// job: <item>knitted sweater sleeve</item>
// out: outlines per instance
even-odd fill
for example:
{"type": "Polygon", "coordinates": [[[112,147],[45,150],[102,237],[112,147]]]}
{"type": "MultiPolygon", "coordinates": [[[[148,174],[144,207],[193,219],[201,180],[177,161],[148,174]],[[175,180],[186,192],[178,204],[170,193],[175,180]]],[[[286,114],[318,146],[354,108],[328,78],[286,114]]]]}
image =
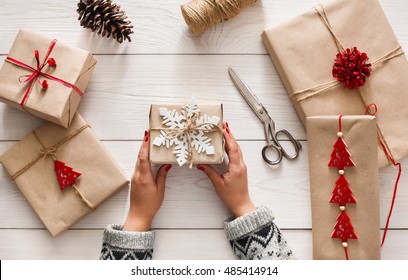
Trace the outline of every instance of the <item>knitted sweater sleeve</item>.
{"type": "Polygon", "coordinates": [[[116,224],[108,225],[103,234],[102,246],[100,260],[148,260],[152,258],[154,239],[154,234],[152,231],[144,232],[135,232],[123,231],[123,225],[116,224]]]}
{"type": "Polygon", "coordinates": [[[250,260],[280,259],[285,260],[296,259],[278,227],[273,223],[274,217],[271,210],[265,206],[261,206],[256,208],[253,212],[248,213],[231,221],[226,221],[224,224],[228,239],[235,254],[239,259],[250,260]]]}

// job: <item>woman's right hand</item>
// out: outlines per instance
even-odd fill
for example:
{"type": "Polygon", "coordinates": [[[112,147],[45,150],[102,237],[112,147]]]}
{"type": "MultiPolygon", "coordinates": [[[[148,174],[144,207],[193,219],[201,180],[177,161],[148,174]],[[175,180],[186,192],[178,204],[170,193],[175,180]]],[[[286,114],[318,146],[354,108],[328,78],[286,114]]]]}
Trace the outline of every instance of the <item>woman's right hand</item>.
{"type": "Polygon", "coordinates": [[[198,165],[197,168],[205,173],[209,178],[213,184],[214,187],[217,194],[221,200],[235,217],[239,217],[256,209],[249,196],[248,187],[247,170],[240,147],[231,133],[227,123],[224,123],[224,127],[225,149],[229,159],[228,167],[228,171],[221,175],[210,165],[198,165]]]}

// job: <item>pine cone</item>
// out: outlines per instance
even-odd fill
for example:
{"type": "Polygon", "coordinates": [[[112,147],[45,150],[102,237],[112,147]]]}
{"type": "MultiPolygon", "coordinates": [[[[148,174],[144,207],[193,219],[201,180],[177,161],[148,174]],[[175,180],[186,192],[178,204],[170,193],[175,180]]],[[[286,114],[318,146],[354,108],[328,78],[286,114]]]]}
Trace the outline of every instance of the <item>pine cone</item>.
{"type": "Polygon", "coordinates": [[[130,43],[131,41],[130,34],[133,34],[131,22],[127,18],[125,12],[120,9],[120,6],[110,0],[80,0],[77,11],[79,14],[78,20],[80,20],[80,25],[86,28],[90,28],[93,32],[97,31],[97,34],[108,38],[111,36],[120,43],[127,39],[130,43]]]}

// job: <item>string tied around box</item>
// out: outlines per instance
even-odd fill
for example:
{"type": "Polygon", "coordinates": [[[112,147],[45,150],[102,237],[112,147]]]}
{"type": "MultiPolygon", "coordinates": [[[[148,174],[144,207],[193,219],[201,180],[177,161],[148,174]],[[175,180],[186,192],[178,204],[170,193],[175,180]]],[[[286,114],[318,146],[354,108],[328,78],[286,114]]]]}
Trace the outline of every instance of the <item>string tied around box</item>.
{"type": "Polygon", "coordinates": [[[174,109],[169,111],[167,108],[160,108],[160,115],[162,115],[164,127],[154,127],[149,129],[155,131],[160,131],[160,135],[153,140],[153,145],[158,146],[165,146],[166,148],[175,147],[173,152],[176,156],[179,167],[188,162],[191,169],[193,165],[193,150],[195,150],[199,153],[204,152],[208,155],[212,155],[215,153],[214,148],[211,144],[211,139],[207,133],[216,132],[224,133],[224,129],[217,124],[220,122],[220,117],[214,116],[201,115],[196,99],[193,97],[181,109],[181,114],[174,109]]]}
{"type": "MultiPolygon", "coordinates": [[[[337,79],[316,86],[296,91],[290,94],[290,99],[295,102],[301,102],[318,95],[328,93],[328,90],[342,83],[341,79],[337,79]]],[[[335,63],[333,66],[333,73],[335,67],[338,62],[338,58],[345,55],[349,52],[351,52],[355,49],[345,49],[344,46],[331,25],[326,11],[323,5],[319,5],[314,8],[319,16],[319,17],[333,38],[339,52],[336,56],[335,63]]],[[[388,51],[382,56],[368,66],[370,68],[370,72],[377,67],[379,67],[388,61],[404,54],[404,52],[399,44],[393,49],[388,51]]],[[[393,160],[394,158],[387,142],[378,125],[376,123],[378,137],[382,147],[383,147],[385,153],[392,164],[394,164],[393,160]]],[[[358,80],[359,81],[354,88],[359,94],[364,104],[369,104],[365,99],[361,85],[365,84],[365,80],[371,74],[360,76],[365,73],[362,73],[357,74],[358,80]]],[[[359,63],[356,63],[356,69],[361,70],[360,63],[367,62],[368,56],[367,59],[361,58],[359,63]]],[[[365,53],[359,52],[359,56],[365,53]]],[[[355,74],[350,73],[350,77],[355,74]]],[[[353,67],[349,70],[352,71],[353,67]]]]}
{"type": "MultiPolygon", "coordinates": [[[[395,202],[399,182],[402,172],[402,167],[401,163],[395,161],[395,160],[392,155],[388,152],[387,148],[377,133],[377,138],[389,160],[391,161],[394,166],[398,167],[398,174],[394,185],[393,194],[391,202],[390,209],[388,214],[386,223],[381,243],[381,247],[382,247],[385,241],[389,226],[390,218],[391,218],[395,202]]],[[[372,103],[367,106],[366,113],[372,116],[376,116],[375,115],[378,111],[377,105],[373,103],[372,103]]]]}
{"type": "Polygon", "coordinates": [[[240,13],[242,9],[250,5],[254,4],[257,0],[193,0],[180,6],[184,19],[192,33],[196,35],[199,35],[204,32],[209,28],[219,23],[230,19],[234,17],[240,13]]]}
{"type": "Polygon", "coordinates": [[[58,40],[54,39],[51,43],[42,63],[40,63],[39,58],[39,51],[37,50],[34,51],[34,55],[36,60],[36,69],[18,60],[8,56],[6,57],[5,61],[30,71],[32,72],[31,74],[23,75],[19,77],[19,82],[28,83],[28,87],[24,94],[22,99],[20,103],[21,108],[26,111],[25,105],[29,97],[31,91],[36,81],[40,84],[43,90],[45,90],[49,87],[48,83],[46,79],[40,80],[40,76],[59,83],[65,86],[74,90],[79,96],[83,96],[83,94],[79,88],[73,84],[70,83],[59,78],[44,72],[43,69],[45,66],[56,67],[57,64],[54,58],[49,58],[58,40]],[[26,77],[26,79],[22,81],[22,77],[26,77]]]}
{"type": "Polygon", "coordinates": [[[64,162],[57,160],[56,153],[58,148],[64,144],[72,139],[86,129],[90,127],[90,125],[86,124],[65,137],[53,146],[48,148],[44,145],[38,134],[35,130],[32,132],[34,136],[37,141],[41,146],[38,156],[33,159],[29,162],[23,167],[12,175],[10,179],[15,180],[21,175],[35,165],[39,160],[44,159],[48,156],[52,157],[54,161],[54,168],[56,175],[57,180],[59,184],[61,191],[65,188],[71,186],[73,190],[90,209],[95,209],[95,207],[80,191],[76,185],[76,180],[82,175],[71,167],[65,164],[64,162]]]}
{"type": "MultiPolygon", "coordinates": [[[[294,101],[300,102],[315,96],[326,93],[330,89],[336,86],[342,82],[336,79],[319,85],[296,91],[290,94],[290,98],[294,101]]],[[[347,51],[352,52],[355,48],[350,49],[346,49],[340,41],[339,37],[337,36],[330,23],[325,9],[322,5],[318,5],[315,9],[319,16],[319,17],[327,28],[336,44],[337,48],[339,52],[336,56],[336,58],[340,55],[347,51]]],[[[370,64],[373,68],[378,66],[382,64],[387,61],[404,54],[404,52],[399,44],[393,49],[387,52],[381,57],[375,61],[370,64]]],[[[365,101],[361,91],[360,85],[355,88],[360,94],[364,101],[365,101]]]]}

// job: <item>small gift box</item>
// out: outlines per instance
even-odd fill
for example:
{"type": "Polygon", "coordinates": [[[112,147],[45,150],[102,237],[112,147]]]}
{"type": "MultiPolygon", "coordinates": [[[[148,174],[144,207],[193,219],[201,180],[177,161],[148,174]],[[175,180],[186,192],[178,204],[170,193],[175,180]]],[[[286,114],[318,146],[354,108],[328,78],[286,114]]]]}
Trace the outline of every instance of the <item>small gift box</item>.
{"type": "MultiPolygon", "coordinates": [[[[408,78],[408,62],[377,0],[336,0],[328,4],[316,6],[313,10],[299,16],[288,22],[266,30],[262,35],[263,41],[297,111],[304,125],[307,116],[344,114],[351,115],[364,115],[369,104],[377,104],[378,110],[376,115],[378,136],[384,144],[391,158],[398,160],[408,155],[408,127],[406,123],[408,116],[408,78]]],[[[384,152],[382,147],[378,145],[379,167],[385,167],[391,163],[384,152]]]]}
{"type": "Polygon", "coordinates": [[[21,29],[18,34],[0,72],[0,101],[36,116],[68,128],[75,113],[95,66],[96,62],[91,53],[48,38],[25,29],[21,29]]]}
{"type": "Polygon", "coordinates": [[[118,165],[95,135],[90,127],[78,113],[74,116],[70,128],[66,129],[55,124],[47,123],[38,128],[14,145],[0,157],[0,161],[47,228],[50,234],[54,237],[61,233],[99,205],[127,184],[127,179],[118,165]]]}
{"type": "Polygon", "coordinates": [[[380,219],[379,186],[376,125],[375,118],[371,116],[320,116],[307,118],[307,135],[309,155],[310,188],[312,213],[313,255],[314,259],[380,259],[380,219]]]}
{"type": "Polygon", "coordinates": [[[218,164],[223,162],[224,154],[223,131],[222,127],[223,113],[223,108],[222,104],[213,105],[207,104],[202,104],[198,105],[195,98],[191,98],[187,104],[165,104],[159,105],[155,104],[151,105],[150,114],[150,161],[156,164],[177,163],[181,166],[185,164],[189,164],[191,169],[193,164],[218,164]]]}

